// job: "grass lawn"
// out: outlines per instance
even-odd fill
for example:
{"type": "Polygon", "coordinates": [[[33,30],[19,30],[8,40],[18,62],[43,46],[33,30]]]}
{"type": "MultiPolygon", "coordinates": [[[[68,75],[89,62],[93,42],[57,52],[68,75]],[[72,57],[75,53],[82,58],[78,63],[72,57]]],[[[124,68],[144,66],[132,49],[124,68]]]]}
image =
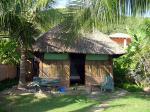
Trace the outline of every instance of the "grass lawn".
{"type": "Polygon", "coordinates": [[[150,95],[146,95],[145,93],[145,95],[142,93],[129,93],[128,95],[123,97],[119,98],[116,99],[111,101],[108,103],[110,105],[102,112],[150,112],[150,95]]]}
{"type": "MultiPolygon", "coordinates": [[[[93,106],[101,104],[99,103],[110,99],[112,95],[111,93],[107,93],[97,97],[98,101],[91,100],[89,99],[85,96],[79,95],[80,96],[72,95],[65,95],[54,97],[38,94],[24,94],[15,96],[15,95],[10,96],[6,96],[2,98],[0,98],[0,112],[92,112],[91,110],[93,106]]],[[[108,105],[103,112],[150,112],[150,95],[147,95],[143,93],[137,93],[131,92],[133,93],[129,93],[125,96],[115,99],[112,100],[108,102],[108,105]]]]}
{"type": "Polygon", "coordinates": [[[3,98],[2,103],[0,103],[0,106],[2,109],[0,112],[3,112],[2,110],[4,110],[4,112],[37,112],[87,112],[91,106],[92,106],[98,103],[97,102],[92,100],[87,99],[85,96],[81,96],[65,95],[56,97],[52,97],[43,95],[42,96],[38,94],[25,94],[21,95],[15,96],[10,96],[3,98]]]}

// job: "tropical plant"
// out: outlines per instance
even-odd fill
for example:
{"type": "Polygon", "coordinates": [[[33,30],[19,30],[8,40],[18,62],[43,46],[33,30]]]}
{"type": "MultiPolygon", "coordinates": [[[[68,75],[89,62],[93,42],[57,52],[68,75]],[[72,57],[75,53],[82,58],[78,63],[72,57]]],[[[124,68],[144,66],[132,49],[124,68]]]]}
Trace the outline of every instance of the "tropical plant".
{"type": "Polygon", "coordinates": [[[73,11],[74,15],[73,19],[76,24],[77,29],[79,29],[79,28],[86,31],[90,31],[95,29],[96,28],[97,28],[102,31],[106,29],[109,29],[110,26],[114,26],[119,24],[122,23],[126,24],[125,23],[124,21],[126,17],[133,16],[142,15],[150,9],[150,1],[148,0],[143,0],[141,3],[141,0],[102,0],[70,0],[69,8],[73,11]],[[73,9],[75,10],[72,10],[73,9]]]}
{"type": "Polygon", "coordinates": [[[18,45],[16,41],[15,40],[11,40],[7,38],[5,39],[1,39],[0,42],[0,63],[3,64],[14,64],[14,65],[18,64],[20,59],[20,55],[18,51],[17,52],[18,45]]]}
{"type": "Polygon", "coordinates": [[[150,31],[149,29],[150,21],[149,19],[145,19],[139,26],[138,24],[138,28],[133,30],[133,29],[128,31],[131,31],[129,32],[132,36],[132,42],[128,48],[127,51],[128,53],[115,61],[115,69],[114,74],[118,74],[117,77],[118,79],[120,75],[124,77],[123,79],[127,79],[128,76],[128,79],[133,79],[131,80],[139,86],[142,87],[148,86],[150,81],[150,47],[149,43],[150,37],[150,31]]]}
{"type": "Polygon", "coordinates": [[[41,32],[44,25],[46,24],[47,20],[51,21],[50,14],[49,16],[46,12],[52,7],[50,7],[53,2],[53,0],[28,0],[22,1],[24,0],[1,0],[0,3],[0,27],[1,31],[3,31],[7,32],[8,36],[11,38],[15,38],[17,41],[20,49],[21,55],[20,66],[20,70],[19,87],[24,87],[26,82],[25,80],[26,72],[25,66],[26,58],[26,53],[31,44],[34,40],[34,38],[38,36],[41,32]],[[45,20],[46,16],[48,16],[47,19],[46,18],[45,20]]]}

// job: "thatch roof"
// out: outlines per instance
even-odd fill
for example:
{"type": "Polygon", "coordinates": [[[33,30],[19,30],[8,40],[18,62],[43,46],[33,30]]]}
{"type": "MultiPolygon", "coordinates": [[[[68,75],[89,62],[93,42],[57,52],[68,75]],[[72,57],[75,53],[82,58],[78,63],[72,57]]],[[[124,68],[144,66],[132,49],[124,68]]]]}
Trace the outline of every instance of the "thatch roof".
{"type": "MultiPolygon", "coordinates": [[[[41,36],[36,42],[33,46],[33,50],[35,51],[42,52],[51,52],[66,53],[64,52],[71,53],[76,53],[93,54],[101,54],[116,55],[120,55],[125,53],[125,52],[118,44],[114,42],[106,35],[101,33],[102,32],[96,31],[90,34],[85,34],[81,36],[80,35],[80,38],[73,39],[75,40],[71,42],[73,43],[67,44],[65,42],[67,38],[64,37],[63,27],[62,26],[58,26],[56,27],[55,27],[41,36]]],[[[65,34],[67,34],[66,31],[65,34]]]]}

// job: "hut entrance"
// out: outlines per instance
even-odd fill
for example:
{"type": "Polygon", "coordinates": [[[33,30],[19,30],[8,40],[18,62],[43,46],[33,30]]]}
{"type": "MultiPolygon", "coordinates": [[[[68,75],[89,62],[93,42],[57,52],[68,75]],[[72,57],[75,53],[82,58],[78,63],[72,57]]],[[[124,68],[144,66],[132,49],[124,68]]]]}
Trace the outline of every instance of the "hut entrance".
{"type": "Polygon", "coordinates": [[[85,84],[85,55],[83,54],[70,54],[70,85],[76,85],[74,84],[83,85],[85,84]]]}

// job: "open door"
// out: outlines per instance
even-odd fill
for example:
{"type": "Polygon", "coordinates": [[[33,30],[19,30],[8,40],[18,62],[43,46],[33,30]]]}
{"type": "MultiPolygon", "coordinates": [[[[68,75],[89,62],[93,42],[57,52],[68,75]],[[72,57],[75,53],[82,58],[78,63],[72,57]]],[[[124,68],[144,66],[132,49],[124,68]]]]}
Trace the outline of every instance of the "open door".
{"type": "Polygon", "coordinates": [[[78,84],[79,85],[84,85],[85,83],[85,55],[83,54],[70,54],[70,85],[78,84]]]}

